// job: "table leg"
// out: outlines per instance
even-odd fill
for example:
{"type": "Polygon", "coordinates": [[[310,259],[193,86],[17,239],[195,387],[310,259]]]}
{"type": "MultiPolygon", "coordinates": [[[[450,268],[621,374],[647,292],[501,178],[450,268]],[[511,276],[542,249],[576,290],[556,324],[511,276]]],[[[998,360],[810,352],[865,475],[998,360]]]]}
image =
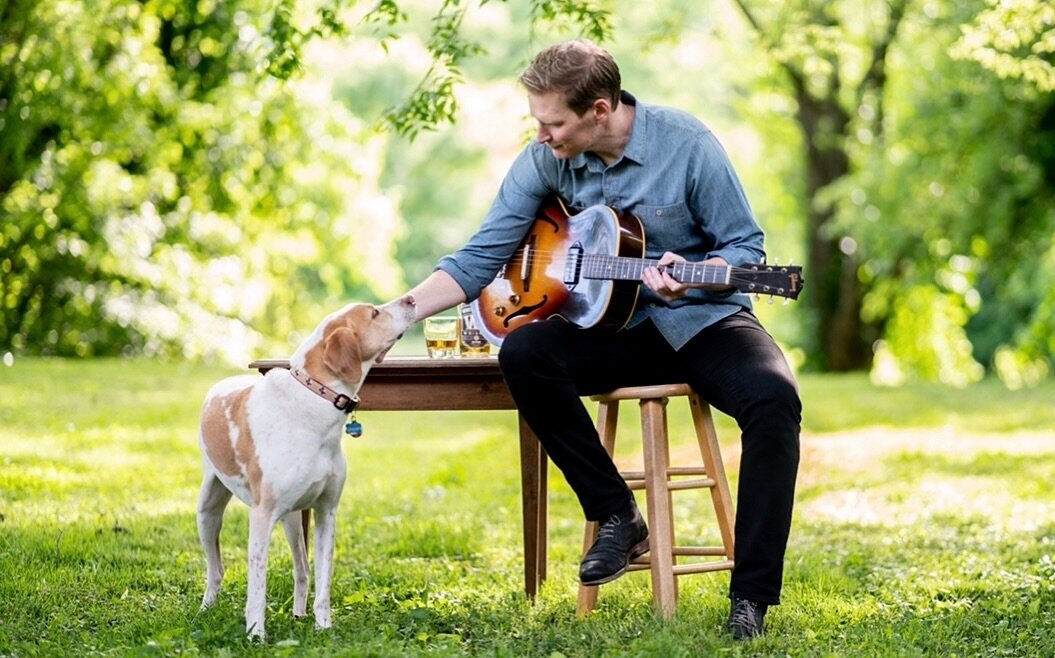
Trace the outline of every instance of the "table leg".
{"type": "Polygon", "coordinates": [[[546,576],[547,566],[547,476],[548,472],[546,455],[534,433],[523,419],[518,414],[521,457],[522,494],[525,583],[525,591],[528,598],[533,600],[546,576]]]}

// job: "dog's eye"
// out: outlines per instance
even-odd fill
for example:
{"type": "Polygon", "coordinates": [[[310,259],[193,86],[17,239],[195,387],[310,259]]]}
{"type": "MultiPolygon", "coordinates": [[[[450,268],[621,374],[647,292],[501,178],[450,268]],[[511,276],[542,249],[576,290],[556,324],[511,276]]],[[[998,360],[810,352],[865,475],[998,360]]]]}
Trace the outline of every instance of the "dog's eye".
{"type": "Polygon", "coordinates": [[[372,318],[376,318],[379,315],[380,311],[375,307],[373,308],[372,309],[372,318]]]}

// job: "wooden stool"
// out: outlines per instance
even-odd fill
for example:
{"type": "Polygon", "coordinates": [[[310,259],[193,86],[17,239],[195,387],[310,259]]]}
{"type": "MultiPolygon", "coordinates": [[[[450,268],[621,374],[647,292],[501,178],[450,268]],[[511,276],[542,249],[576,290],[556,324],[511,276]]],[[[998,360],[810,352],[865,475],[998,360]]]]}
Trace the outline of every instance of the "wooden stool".
{"type": "MultiPolygon", "coordinates": [[[[734,553],[734,507],[720,452],[709,404],[704,401],[685,384],[620,388],[590,399],[600,402],[597,428],[604,447],[609,454],[614,454],[619,402],[623,400],[639,400],[641,414],[644,472],[621,472],[632,491],[645,489],[650,552],[630,564],[630,571],[650,568],[654,603],[666,619],[674,614],[677,598],[676,577],[681,575],[732,569],[734,553]],[[675,540],[672,491],[709,488],[722,541],[721,546],[677,546],[675,540]],[[666,409],[667,398],[688,396],[703,466],[670,466],[666,409]],[[677,564],[679,556],[714,559],[677,564]]],[[[577,610],[579,615],[584,615],[595,609],[599,586],[580,585],[577,610]]],[[[597,530],[597,522],[587,522],[585,531],[584,554],[592,546],[597,530]]]]}

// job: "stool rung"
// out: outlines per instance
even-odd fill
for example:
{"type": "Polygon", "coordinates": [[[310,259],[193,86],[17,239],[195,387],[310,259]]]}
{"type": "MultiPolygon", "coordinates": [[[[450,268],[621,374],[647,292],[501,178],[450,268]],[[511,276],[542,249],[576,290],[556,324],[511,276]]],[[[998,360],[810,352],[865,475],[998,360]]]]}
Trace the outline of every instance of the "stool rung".
{"type": "MultiPolygon", "coordinates": [[[[671,479],[673,477],[696,475],[708,476],[706,469],[699,467],[672,467],[667,469],[667,480],[672,483],[671,488],[688,488],[709,487],[714,486],[714,479],[709,477],[702,480],[686,481],[682,481],[671,479]],[[691,487],[681,486],[676,487],[673,485],[685,482],[702,482],[706,484],[699,484],[691,487]]],[[[619,474],[627,483],[642,482],[646,479],[644,471],[625,471],[619,474]]]]}
{"type": "Polygon", "coordinates": [[[674,546],[672,553],[677,556],[726,556],[726,549],[722,546],[674,546]]]}
{"type": "MultiPolygon", "coordinates": [[[[700,557],[725,557],[727,554],[725,548],[721,546],[674,546],[672,552],[673,556],[700,557]]],[[[650,560],[648,554],[631,560],[631,564],[650,564],[650,560]]]]}
{"type": "Polygon", "coordinates": [[[702,466],[675,466],[667,468],[667,476],[674,476],[703,475],[708,475],[707,469],[702,466]]]}
{"type": "Polygon", "coordinates": [[[716,481],[712,478],[703,478],[705,479],[678,481],[668,481],[668,489],[673,490],[684,490],[704,488],[712,488],[716,486],[716,481]]]}
{"type": "MultiPolygon", "coordinates": [[[[689,490],[705,488],[714,488],[717,484],[713,478],[705,478],[696,480],[668,481],[668,489],[672,491],[681,490],[689,490]]],[[[630,490],[637,491],[643,490],[647,487],[644,479],[634,478],[624,478],[630,490]]]]}
{"type": "MultiPolygon", "coordinates": [[[[734,563],[732,560],[719,560],[721,561],[701,562],[689,564],[673,565],[672,572],[676,576],[725,570],[732,570],[734,563]]],[[[635,560],[628,566],[628,571],[643,571],[651,568],[651,563],[647,562],[640,562],[635,560]]]]}
{"type": "Polygon", "coordinates": [[[673,565],[673,572],[675,576],[724,570],[732,570],[734,565],[733,560],[721,560],[723,561],[694,563],[695,564],[673,565]]]}

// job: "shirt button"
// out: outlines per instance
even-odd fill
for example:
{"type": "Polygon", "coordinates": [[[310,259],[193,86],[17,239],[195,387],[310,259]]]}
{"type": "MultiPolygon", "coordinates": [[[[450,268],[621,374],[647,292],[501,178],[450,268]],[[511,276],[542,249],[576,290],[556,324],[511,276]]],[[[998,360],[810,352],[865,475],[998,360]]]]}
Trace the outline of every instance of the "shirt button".
{"type": "Polygon", "coordinates": [[[662,209],[657,209],[655,213],[657,217],[664,215],[662,209]]]}

